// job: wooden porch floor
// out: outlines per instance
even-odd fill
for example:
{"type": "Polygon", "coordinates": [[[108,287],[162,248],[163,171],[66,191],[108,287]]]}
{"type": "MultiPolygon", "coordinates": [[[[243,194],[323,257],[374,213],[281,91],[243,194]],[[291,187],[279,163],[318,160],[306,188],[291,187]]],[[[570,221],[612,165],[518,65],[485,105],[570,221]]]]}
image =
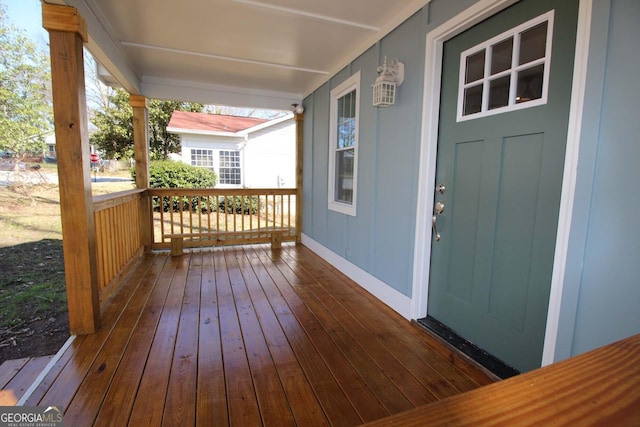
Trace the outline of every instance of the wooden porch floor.
{"type": "Polygon", "coordinates": [[[489,384],[492,380],[441,345],[438,340],[393,312],[302,245],[284,245],[282,250],[272,251],[268,245],[207,249],[172,258],[164,254],[148,255],[126,275],[120,288],[103,309],[101,329],[97,333],[76,338],[24,404],[64,406],[66,425],[81,426],[201,425],[274,426],[359,425],[489,384]]]}

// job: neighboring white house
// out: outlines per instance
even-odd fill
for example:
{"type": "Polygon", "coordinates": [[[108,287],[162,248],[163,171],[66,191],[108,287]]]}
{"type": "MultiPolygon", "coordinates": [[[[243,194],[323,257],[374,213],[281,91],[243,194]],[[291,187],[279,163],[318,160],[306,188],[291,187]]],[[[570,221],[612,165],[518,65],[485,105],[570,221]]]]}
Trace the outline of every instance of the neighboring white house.
{"type": "Polygon", "coordinates": [[[45,153],[45,159],[50,159],[53,161],[55,161],[57,157],[56,144],[56,140],[55,135],[56,134],[52,133],[48,135],[47,135],[45,139],[45,142],[47,147],[45,153]]]}
{"type": "Polygon", "coordinates": [[[181,146],[181,161],[196,166],[211,168],[218,176],[218,188],[295,188],[295,124],[292,113],[274,120],[222,115],[175,111],[166,130],[179,135],[181,146]]]}

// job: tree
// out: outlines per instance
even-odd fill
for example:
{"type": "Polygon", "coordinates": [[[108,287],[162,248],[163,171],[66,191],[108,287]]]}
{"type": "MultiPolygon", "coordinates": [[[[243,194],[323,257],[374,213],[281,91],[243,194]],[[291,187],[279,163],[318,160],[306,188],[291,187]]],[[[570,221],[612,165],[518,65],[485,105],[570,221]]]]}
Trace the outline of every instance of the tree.
{"type": "Polygon", "coordinates": [[[164,160],[169,159],[169,154],[181,152],[180,141],[178,135],[167,132],[167,127],[172,115],[173,111],[201,112],[204,107],[202,104],[182,102],[151,100],[149,107],[149,129],[150,149],[153,159],[164,160]]]}
{"type": "Polygon", "coordinates": [[[206,105],[202,111],[210,114],[227,115],[235,116],[259,118],[271,120],[281,117],[288,113],[280,110],[270,110],[250,108],[215,105],[206,105]]]}
{"type": "Polygon", "coordinates": [[[104,84],[100,79],[98,75],[98,69],[99,65],[91,53],[85,48],[84,53],[85,89],[87,104],[87,108],[89,116],[89,120],[92,121],[96,110],[103,110],[109,106],[109,97],[115,95],[115,89],[104,84]]]}
{"type": "MultiPolygon", "coordinates": [[[[91,142],[97,146],[108,158],[120,159],[133,157],[133,113],[129,103],[129,94],[120,88],[107,96],[108,100],[107,105],[99,110],[95,111],[92,122],[98,129],[91,137],[91,142]]],[[[204,105],[195,103],[153,100],[149,103],[149,129],[150,155],[151,159],[163,160],[167,159],[170,153],[175,153],[180,151],[179,139],[177,135],[168,133],[166,129],[172,114],[175,110],[198,112],[202,111],[204,105]]]]}
{"type": "Polygon", "coordinates": [[[53,130],[53,116],[51,102],[50,79],[50,67],[47,55],[36,47],[23,31],[9,23],[4,5],[0,3],[0,72],[0,150],[12,152],[14,156],[23,157],[32,153],[42,153],[45,147],[44,142],[46,135],[53,130]]]}
{"type": "Polygon", "coordinates": [[[105,106],[100,109],[95,111],[92,120],[97,129],[90,137],[91,143],[96,145],[104,154],[106,158],[115,159],[125,159],[133,157],[133,113],[132,108],[129,103],[129,93],[119,88],[109,95],[105,106]]]}

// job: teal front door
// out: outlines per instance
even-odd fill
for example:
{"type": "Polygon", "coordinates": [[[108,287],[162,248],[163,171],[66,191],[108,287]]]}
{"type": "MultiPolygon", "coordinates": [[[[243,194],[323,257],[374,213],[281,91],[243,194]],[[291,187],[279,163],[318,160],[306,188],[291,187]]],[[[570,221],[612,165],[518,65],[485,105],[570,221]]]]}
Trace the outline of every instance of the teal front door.
{"type": "Polygon", "coordinates": [[[428,314],[464,338],[520,371],[527,371],[540,366],[543,347],[554,255],[568,124],[578,4],[578,0],[522,0],[445,43],[443,54],[441,99],[434,204],[433,233],[428,302],[428,314]]]}

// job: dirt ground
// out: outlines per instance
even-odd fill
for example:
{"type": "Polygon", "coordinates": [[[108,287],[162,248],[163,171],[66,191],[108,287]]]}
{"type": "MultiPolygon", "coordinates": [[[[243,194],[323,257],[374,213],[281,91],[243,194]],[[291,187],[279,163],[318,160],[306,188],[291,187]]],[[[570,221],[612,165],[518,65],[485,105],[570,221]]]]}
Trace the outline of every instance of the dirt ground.
{"type": "MultiPolygon", "coordinates": [[[[6,360],[55,354],[69,337],[68,317],[65,285],[59,198],[59,189],[57,184],[28,186],[0,185],[0,363],[6,360]]],[[[104,182],[92,184],[93,195],[125,190],[133,186],[128,182],[110,182],[105,178],[104,182]]]]}
{"type": "Polygon", "coordinates": [[[0,270],[2,274],[0,278],[0,361],[55,354],[69,336],[69,332],[62,248],[62,240],[44,239],[37,242],[32,242],[0,248],[0,270]]]}

